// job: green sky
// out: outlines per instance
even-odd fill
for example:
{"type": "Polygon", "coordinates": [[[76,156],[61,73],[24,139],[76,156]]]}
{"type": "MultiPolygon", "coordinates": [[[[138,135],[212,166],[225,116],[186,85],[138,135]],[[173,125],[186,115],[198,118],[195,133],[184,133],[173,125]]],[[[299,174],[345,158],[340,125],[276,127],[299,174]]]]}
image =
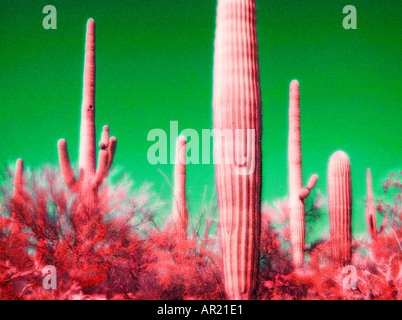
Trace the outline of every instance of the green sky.
{"type": "MultiPolygon", "coordinates": [[[[67,138],[71,160],[77,161],[78,151],[85,27],[87,19],[91,17],[96,21],[97,70],[96,79],[96,127],[98,136],[104,123],[119,140],[114,163],[130,174],[137,184],[151,181],[157,194],[163,185],[165,197],[172,196],[158,168],[171,179],[173,165],[150,165],[147,160],[147,150],[153,143],[146,140],[148,132],[156,127],[168,131],[170,121],[179,121],[179,129],[192,128],[199,132],[212,126],[212,86],[213,52],[216,6],[216,0],[90,1],[14,1],[0,0],[0,88],[1,132],[0,164],[4,167],[22,156],[27,167],[39,167],[43,162],[58,163],[57,139],[67,138]],[[42,8],[50,3],[57,8],[57,30],[44,30],[42,8]]],[[[339,148],[349,154],[352,170],[353,210],[353,233],[365,232],[364,217],[365,176],[367,167],[371,167],[375,197],[381,197],[381,183],[391,170],[402,170],[401,125],[401,27],[402,5],[400,0],[375,1],[371,0],[332,1],[312,0],[257,0],[258,31],[263,117],[263,200],[271,202],[287,195],[288,85],[293,78],[299,80],[301,96],[301,132],[304,182],[314,172],[320,176],[316,188],[327,194],[326,172],[329,156],[339,148]],[[344,30],[342,8],[350,3],[357,8],[357,30],[344,30]]],[[[188,183],[194,212],[199,204],[205,184],[210,192],[214,184],[214,165],[188,165],[188,183]]]]}

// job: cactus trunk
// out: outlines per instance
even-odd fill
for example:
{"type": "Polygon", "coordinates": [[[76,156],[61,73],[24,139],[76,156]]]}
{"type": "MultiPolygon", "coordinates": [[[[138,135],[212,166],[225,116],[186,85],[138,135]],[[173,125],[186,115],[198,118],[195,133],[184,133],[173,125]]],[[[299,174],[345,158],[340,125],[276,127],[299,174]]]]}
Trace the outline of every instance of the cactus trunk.
{"type": "Polygon", "coordinates": [[[59,150],[59,159],[62,173],[67,186],[74,192],[78,193],[78,199],[80,206],[80,210],[81,219],[86,219],[95,213],[97,206],[98,189],[101,184],[108,173],[113,161],[117,141],[115,137],[109,138],[109,126],[104,126],[101,137],[98,168],[96,169],[95,117],[95,20],[89,19],[87,24],[85,54],[84,74],[83,85],[83,98],[81,110],[80,144],[79,161],[79,177],[77,180],[73,172],[67,150],[67,145],[65,140],[61,139],[58,144],[59,150]]]}
{"type": "Polygon", "coordinates": [[[228,299],[251,299],[255,297],[258,263],[261,217],[261,97],[259,79],[258,48],[256,29],[256,13],[255,0],[218,0],[215,38],[213,100],[214,138],[214,151],[219,211],[219,220],[224,272],[225,291],[228,299]]]}
{"type": "Polygon", "coordinates": [[[93,207],[96,200],[96,193],[91,186],[91,182],[95,175],[96,169],[96,144],[95,137],[96,133],[95,128],[95,76],[96,72],[95,63],[95,24],[94,20],[90,19],[87,24],[84,67],[83,88],[83,97],[81,109],[80,145],[79,154],[79,170],[83,175],[81,183],[82,192],[80,192],[81,202],[85,203],[87,207],[93,207]]]}
{"type": "Polygon", "coordinates": [[[328,188],[330,225],[332,254],[333,260],[341,265],[349,265],[351,261],[351,229],[352,207],[351,172],[349,158],[343,151],[336,151],[331,157],[329,161],[328,172],[328,188]]]}
{"type": "Polygon", "coordinates": [[[291,234],[290,235],[291,240],[293,265],[297,268],[302,266],[304,262],[305,232],[305,207],[304,200],[309,194],[312,188],[314,187],[318,177],[316,174],[312,176],[306,188],[303,188],[302,172],[301,149],[300,126],[299,84],[295,79],[290,83],[289,98],[289,124],[288,147],[289,193],[290,225],[291,234]]]}
{"type": "Polygon", "coordinates": [[[179,136],[177,140],[176,151],[176,159],[174,177],[174,190],[173,213],[173,223],[175,232],[179,239],[183,240],[187,239],[188,215],[186,204],[186,138],[183,136],[179,136]]]}

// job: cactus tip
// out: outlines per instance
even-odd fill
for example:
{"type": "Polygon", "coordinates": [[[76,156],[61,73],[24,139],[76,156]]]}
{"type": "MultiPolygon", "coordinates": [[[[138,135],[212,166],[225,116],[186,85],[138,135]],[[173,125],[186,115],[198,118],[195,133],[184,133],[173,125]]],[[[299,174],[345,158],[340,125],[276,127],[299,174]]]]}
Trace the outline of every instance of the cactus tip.
{"type": "Polygon", "coordinates": [[[58,146],[61,147],[62,147],[66,145],[66,140],[64,139],[60,139],[58,142],[58,146]]]}
{"type": "Polygon", "coordinates": [[[177,141],[180,142],[186,142],[186,137],[183,135],[181,135],[179,136],[177,141]]]}
{"type": "Polygon", "coordinates": [[[299,89],[299,82],[296,80],[292,80],[290,84],[289,93],[289,95],[290,99],[295,98],[299,99],[299,94],[300,96],[299,89]]]}
{"type": "Polygon", "coordinates": [[[295,79],[291,81],[290,86],[291,88],[298,87],[299,86],[299,82],[295,79]]]}
{"type": "Polygon", "coordinates": [[[343,151],[341,150],[337,150],[339,151],[334,152],[331,158],[334,157],[332,158],[342,159],[342,158],[346,160],[347,159],[349,159],[347,154],[343,151]]]}

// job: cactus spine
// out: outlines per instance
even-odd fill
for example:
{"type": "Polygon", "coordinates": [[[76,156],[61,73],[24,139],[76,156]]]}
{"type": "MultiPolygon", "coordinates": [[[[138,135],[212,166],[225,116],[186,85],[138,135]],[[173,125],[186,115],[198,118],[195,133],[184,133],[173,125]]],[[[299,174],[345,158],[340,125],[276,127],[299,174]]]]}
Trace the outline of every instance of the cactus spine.
{"type": "Polygon", "coordinates": [[[351,178],[351,172],[349,159],[346,153],[341,151],[337,151],[330,157],[328,169],[328,183],[329,211],[331,238],[332,254],[333,260],[342,265],[349,265],[351,261],[351,229],[352,207],[351,178]]]}
{"type": "Polygon", "coordinates": [[[382,224],[379,230],[377,230],[376,219],[376,211],[374,202],[373,197],[372,186],[371,173],[369,168],[367,168],[367,176],[366,180],[367,184],[367,192],[366,215],[366,219],[368,231],[374,241],[376,239],[377,235],[382,233],[386,226],[388,217],[388,214],[386,213],[382,224]]]}
{"type": "Polygon", "coordinates": [[[251,299],[255,297],[260,237],[261,211],[261,97],[259,79],[258,48],[256,29],[256,13],[255,0],[218,0],[215,38],[213,100],[214,140],[214,150],[219,213],[219,221],[223,259],[225,290],[228,299],[251,299]],[[247,152],[247,165],[239,157],[243,157],[247,152]]]}
{"type": "Polygon", "coordinates": [[[95,20],[89,19],[87,24],[85,58],[83,88],[83,98],[81,112],[80,145],[79,160],[79,177],[77,180],[71,167],[67,149],[67,145],[64,139],[59,140],[59,160],[63,176],[66,184],[73,192],[78,193],[79,201],[84,214],[88,216],[96,209],[97,197],[97,191],[103,180],[107,174],[112,164],[117,141],[115,137],[109,138],[109,126],[104,126],[101,137],[98,168],[96,169],[95,117],[95,20]]]}
{"type": "Polygon", "coordinates": [[[176,149],[176,158],[174,176],[174,190],[173,213],[173,223],[175,232],[180,240],[184,240],[187,239],[188,214],[186,206],[186,138],[183,136],[179,136],[177,140],[176,149]]]}
{"type": "Polygon", "coordinates": [[[305,232],[305,208],[304,199],[307,198],[317,181],[318,175],[312,175],[307,186],[303,189],[301,152],[300,126],[299,85],[298,81],[294,80],[290,83],[289,98],[289,124],[288,147],[289,192],[290,226],[291,234],[292,256],[294,267],[301,267],[304,262],[305,232]]]}

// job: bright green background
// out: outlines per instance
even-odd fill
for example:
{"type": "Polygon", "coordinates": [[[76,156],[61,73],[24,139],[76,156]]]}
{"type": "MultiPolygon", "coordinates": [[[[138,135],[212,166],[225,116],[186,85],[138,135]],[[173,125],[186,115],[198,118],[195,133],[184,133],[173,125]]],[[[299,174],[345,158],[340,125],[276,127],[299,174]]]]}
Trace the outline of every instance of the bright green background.
{"type": "MultiPolygon", "coordinates": [[[[212,128],[212,75],[216,1],[209,0],[95,1],[12,1],[0,0],[0,122],[1,134],[0,163],[3,168],[21,156],[27,166],[37,167],[46,162],[57,164],[57,139],[66,138],[69,145],[70,158],[77,162],[78,151],[85,26],[87,19],[92,16],[96,22],[97,69],[96,104],[97,136],[105,123],[119,140],[114,164],[129,172],[137,184],[152,182],[158,194],[163,183],[165,197],[172,197],[158,168],[171,179],[173,165],[152,166],[147,161],[147,150],[153,143],[147,141],[147,133],[154,128],[169,129],[169,121],[179,120],[179,129],[192,128],[199,131],[212,128]],[[42,8],[50,3],[57,8],[57,30],[44,30],[42,8]]],[[[312,0],[257,0],[260,66],[263,107],[263,200],[269,202],[287,195],[287,171],[288,85],[292,79],[299,79],[301,94],[301,130],[304,181],[313,173],[320,175],[316,188],[326,195],[326,171],[329,157],[336,150],[344,150],[351,159],[353,198],[353,233],[366,231],[364,216],[365,176],[367,167],[371,167],[375,197],[381,197],[381,183],[390,171],[401,169],[402,150],[401,145],[401,30],[402,2],[398,0],[375,1],[371,0],[332,1],[312,0]],[[353,4],[357,9],[357,30],[346,30],[342,28],[343,6],[353,4]]],[[[211,192],[214,182],[213,165],[188,165],[188,182],[193,210],[197,211],[205,184],[211,192]]],[[[328,221],[322,220],[321,231],[328,227],[328,221]]]]}

